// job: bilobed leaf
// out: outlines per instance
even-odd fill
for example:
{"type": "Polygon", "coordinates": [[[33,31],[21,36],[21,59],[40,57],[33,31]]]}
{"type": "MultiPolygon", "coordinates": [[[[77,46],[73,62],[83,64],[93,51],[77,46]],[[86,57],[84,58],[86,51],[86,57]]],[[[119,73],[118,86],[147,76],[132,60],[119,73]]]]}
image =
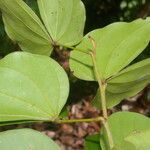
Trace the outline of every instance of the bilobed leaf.
{"type": "Polygon", "coordinates": [[[115,76],[108,80],[108,83],[126,83],[136,81],[142,80],[146,78],[149,78],[150,76],[150,58],[144,60],[134,64],[128,67],[120,72],[115,76]]]}
{"type": "Polygon", "coordinates": [[[120,83],[116,83],[110,84],[112,83],[108,84],[107,91],[115,94],[120,93],[124,93],[130,91],[134,88],[135,88],[139,85],[144,83],[146,87],[146,84],[147,86],[150,81],[149,79],[140,79],[142,80],[132,81],[134,82],[120,83]]]}
{"type": "MultiPolygon", "coordinates": [[[[144,87],[150,83],[150,59],[146,59],[138,63],[132,65],[126,68],[125,67],[138,55],[142,52],[149,42],[150,38],[150,19],[148,18],[145,20],[139,19],[130,23],[126,23],[122,22],[118,23],[114,23],[106,27],[101,29],[95,30],[86,35],[81,43],[71,52],[70,65],[71,69],[76,77],[81,78],[79,79],[87,80],[91,81],[96,80],[94,73],[94,69],[92,59],[90,54],[88,54],[92,49],[93,51],[93,46],[89,38],[89,35],[94,40],[96,47],[96,61],[99,73],[102,79],[107,81],[106,97],[107,101],[107,107],[111,107],[119,103],[122,99],[131,97],[141,91],[144,87]]],[[[97,98],[100,99],[97,93],[97,98]]],[[[92,102],[96,104],[98,102],[92,102]]]]}
{"type": "Polygon", "coordinates": [[[132,134],[128,136],[124,139],[127,141],[131,143],[135,146],[137,150],[148,150],[150,147],[150,141],[149,143],[150,137],[150,130],[145,130],[141,132],[137,132],[131,133],[132,134]]]}
{"type": "MultiPolygon", "coordinates": [[[[114,143],[114,145],[116,148],[120,148],[120,150],[136,150],[136,149],[135,145],[131,142],[125,140],[128,136],[134,133],[143,132],[141,131],[149,130],[150,128],[150,119],[147,117],[146,117],[143,115],[135,113],[127,112],[117,112],[119,113],[115,113],[108,118],[108,122],[113,139],[114,143]],[[125,143],[126,141],[126,145],[125,143]]],[[[108,148],[107,138],[107,134],[106,134],[104,129],[102,129],[101,136],[101,146],[103,150],[107,150],[108,148]]],[[[144,140],[143,143],[144,145],[144,140]]],[[[139,137],[140,139],[140,136],[139,137]]]]}
{"type": "Polygon", "coordinates": [[[142,61],[132,65],[128,67],[119,73],[115,76],[108,80],[107,95],[108,105],[113,106],[117,104],[123,99],[128,98],[135,95],[136,94],[142,90],[146,86],[150,83],[150,59],[146,59],[142,61]]]}
{"type": "Polygon", "coordinates": [[[29,129],[18,129],[14,130],[10,130],[3,132],[0,133],[0,149],[3,150],[60,150],[59,146],[53,141],[48,137],[40,132],[29,129]]]}
{"type": "Polygon", "coordinates": [[[0,61],[0,77],[1,75],[0,82],[0,123],[4,123],[9,121],[37,121],[52,120],[58,117],[58,116],[66,102],[69,91],[69,85],[67,76],[63,69],[59,66],[60,65],[49,57],[26,53],[27,52],[16,52],[11,54],[10,54],[4,58],[0,61]]]}
{"type": "Polygon", "coordinates": [[[9,37],[14,41],[18,43],[22,50],[33,53],[46,55],[50,55],[50,54],[52,50],[51,40],[42,23],[38,17],[37,16],[25,2],[22,1],[24,0],[0,0],[0,10],[2,11],[2,15],[6,31],[9,37]]]}
{"type": "Polygon", "coordinates": [[[74,45],[80,42],[83,36],[83,32],[85,20],[85,9],[83,3],[80,1],[82,0],[37,0],[40,11],[41,16],[46,27],[53,40],[57,45],[61,45],[70,46],[74,45]]]}
{"type": "MultiPolygon", "coordinates": [[[[149,81],[150,80],[145,80],[141,82],[139,82],[135,85],[137,86],[132,87],[131,85],[128,91],[120,93],[112,93],[106,90],[106,96],[107,104],[107,108],[111,108],[116,105],[120,103],[121,101],[121,100],[132,97],[133,96],[134,96],[147,86],[147,84],[149,81]]],[[[93,100],[92,101],[92,105],[98,108],[102,107],[100,106],[100,102],[99,102],[101,99],[99,90],[98,88],[97,93],[93,100]]]]}
{"type": "Polygon", "coordinates": [[[146,87],[149,81],[150,80],[144,80],[144,81],[137,83],[137,85],[133,87],[130,87],[130,90],[126,91],[127,92],[117,93],[112,93],[108,91],[106,91],[107,105],[108,108],[110,108],[120,103],[121,101],[121,100],[132,97],[134,96],[146,87]]]}
{"type": "Polygon", "coordinates": [[[105,27],[104,28],[95,30],[89,33],[84,37],[82,41],[75,49],[71,54],[70,65],[72,71],[74,71],[74,75],[78,77],[79,78],[86,80],[91,80],[89,81],[95,80],[95,78],[91,72],[93,72],[92,61],[90,57],[91,56],[85,53],[87,53],[92,50],[93,50],[93,46],[91,40],[90,42],[89,36],[94,40],[96,47],[96,61],[99,73],[103,79],[107,79],[115,75],[137,57],[144,49],[148,44],[150,40],[150,18],[144,19],[146,20],[139,19],[129,23],[122,22],[114,23],[105,27]]]}
{"type": "Polygon", "coordinates": [[[100,141],[99,143],[100,139],[100,135],[98,134],[94,135],[91,135],[86,137],[85,140],[85,150],[101,150],[100,145],[100,141]]]}
{"type": "MultiPolygon", "coordinates": [[[[126,98],[128,98],[135,95],[147,86],[150,82],[150,59],[146,59],[142,61],[132,65],[123,70],[117,74],[113,77],[106,81],[108,82],[106,93],[107,105],[108,108],[112,107],[116,105],[122,100],[126,98]]],[[[97,107],[99,108],[99,102],[100,96],[98,91],[97,94],[95,98],[92,103],[97,107]]]]}

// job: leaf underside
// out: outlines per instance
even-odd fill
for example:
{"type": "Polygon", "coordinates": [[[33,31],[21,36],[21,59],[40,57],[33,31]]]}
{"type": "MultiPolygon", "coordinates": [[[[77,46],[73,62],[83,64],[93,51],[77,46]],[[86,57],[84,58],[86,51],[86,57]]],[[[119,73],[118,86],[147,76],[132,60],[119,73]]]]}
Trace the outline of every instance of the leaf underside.
{"type": "Polygon", "coordinates": [[[59,65],[59,64],[50,58],[46,56],[42,56],[23,52],[17,52],[10,54],[4,58],[0,62],[0,77],[1,75],[0,82],[0,123],[4,124],[8,122],[11,123],[24,120],[29,121],[39,121],[52,120],[57,118],[62,109],[66,102],[68,96],[69,90],[69,85],[67,76],[63,69],[59,65]]]}
{"type": "Polygon", "coordinates": [[[93,72],[93,65],[92,60],[90,55],[86,54],[93,50],[93,45],[90,39],[89,40],[89,36],[94,40],[96,47],[96,61],[98,69],[99,74],[100,74],[102,79],[107,79],[115,75],[137,57],[144,49],[148,44],[150,40],[150,18],[144,19],[146,20],[138,19],[130,23],[120,22],[111,24],[101,29],[94,30],[86,35],[78,46],[72,51],[70,61],[70,66],[72,71],[74,71],[74,75],[81,79],[86,80],[92,81],[95,80],[94,74],[89,74],[89,72],[93,72]]]}
{"type": "MultiPolygon", "coordinates": [[[[136,150],[136,145],[132,141],[125,139],[129,136],[133,134],[142,132],[150,129],[150,119],[146,117],[143,115],[137,113],[125,112],[117,112],[119,113],[115,113],[108,118],[108,124],[109,124],[113,139],[115,146],[116,149],[122,150],[136,150]]],[[[104,129],[103,128],[101,135],[101,146],[103,150],[107,150],[108,149],[107,136],[104,129]]],[[[144,144],[144,140],[142,143],[144,144]]],[[[140,142],[139,146],[141,144],[140,142]]],[[[142,149],[145,150],[147,149],[142,149]]]]}
{"type": "Polygon", "coordinates": [[[41,133],[30,129],[17,129],[15,130],[10,130],[3,132],[0,133],[0,149],[3,150],[42,150],[60,150],[59,146],[53,141],[48,137],[41,133]]]}
{"type": "Polygon", "coordinates": [[[22,0],[0,0],[0,8],[2,12],[3,22],[4,20],[5,29],[9,37],[14,41],[18,43],[22,50],[33,53],[37,54],[48,55],[48,57],[51,53],[53,49],[52,45],[51,44],[51,40],[45,28],[40,20],[31,8],[22,0]]]}
{"type": "Polygon", "coordinates": [[[107,107],[112,107],[119,103],[122,99],[127,98],[133,96],[139,92],[147,85],[150,83],[150,59],[147,59],[140,62],[132,65],[126,68],[125,67],[139,55],[144,49],[148,44],[150,39],[150,18],[144,19],[146,20],[139,19],[129,23],[122,22],[114,23],[103,28],[95,30],[89,33],[85,36],[80,44],[71,52],[70,65],[71,69],[76,77],[81,78],[79,79],[87,80],[91,81],[96,80],[94,73],[94,69],[92,59],[89,53],[93,49],[93,45],[90,41],[89,36],[94,40],[96,47],[96,62],[101,79],[106,80],[107,82],[106,99],[107,97],[107,107]]]}
{"type": "Polygon", "coordinates": [[[83,36],[83,33],[85,21],[85,9],[83,3],[80,1],[82,0],[37,0],[41,16],[46,27],[54,42],[55,43],[58,45],[70,46],[78,44],[81,40],[83,36]]]}
{"type": "Polygon", "coordinates": [[[150,135],[150,130],[145,130],[141,132],[135,132],[125,138],[125,140],[133,144],[134,146],[135,144],[136,149],[143,150],[148,150],[150,147],[150,141],[149,143],[150,135]]]}
{"type": "MultiPolygon", "coordinates": [[[[150,60],[149,58],[134,64],[128,67],[107,81],[108,82],[107,91],[106,89],[107,107],[109,108],[114,106],[120,102],[123,99],[131,97],[135,95],[147,86],[150,82],[150,60]]],[[[99,92],[100,91],[98,91],[96,96],[92,103],[97,107],[99,108],[99,105],[98,105],[100,97],[99,92]]]]}

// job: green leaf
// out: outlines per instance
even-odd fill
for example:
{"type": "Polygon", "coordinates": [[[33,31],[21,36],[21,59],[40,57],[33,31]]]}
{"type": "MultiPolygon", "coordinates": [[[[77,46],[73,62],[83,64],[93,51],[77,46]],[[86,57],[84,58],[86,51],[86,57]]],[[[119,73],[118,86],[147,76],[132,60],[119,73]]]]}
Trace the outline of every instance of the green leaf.
{"type": "Polygon", "coordinates": [[[149,143],[150,135],[150,130],[145,130],[141,132],[135,132],[125,138],[125,140],[135,145],[136,149],[139,150],[137,149],[142,150],[148,150],[150,147],[150,141],[149,143]]]}
{"type": "Polygon", "coordinates": [[[65,105],[61,112],[60,113],[59,117],[63,119],[66,118],[68,118],[69,114],[69,111],[66,105],[65,105]]]}
{"type": "Polygon", "coordinates": [[[126,83],[130,82],[137,81],[147,78],[149,78],[150,76],[150,58],[146,59],[137,63],[134,64],[128,67],[120,72],[115,76],[108,80],[108,83],[126,83]]]}
{"type": "Polygon", "coordinates": [[[96,80],[95,77],[93,67],[93,63],[90,55],[82,52],[80,51],[74,50],[71,52],[70,61],[70,68],[74,75],[80,79],[90,81],[96,80]]]}
{"type": "Polygon", "coordinates": [[[3,23],[1,13],[0,11],[0,55],[1,57],[6,55],[11,52],[15,50],[15,47],[13,43],[9,38],[8,40],[8,37],[5,32],[3,23]]]}
{"type": "MultiPolygon", "coordinates": [[[[140,114],[128,112],[119,112],[112,115],[108,118],[108,122],[112,135],[114,143],[116,148],[126,150],[136,150],[133,144],[132,144],[127,141],[125,141],[126,137],[127,137],[131,134],[137,132],[141,132],[145,130],[149,130],[150,128],[150,120],[149,118],[144,116],[140,114]],[[126,144],[124,143],[127,142],[126,144]]],[[[108,148],[107,137],[104,129],[102,130],[101,139],[101,146],[103,150],[107,150],[108,148]]],[[[144,140],[143,143],[144,145],[144,140]]]]}
{"type": "Polygon", "coordinates": [[[54,42],[58,45],[71,46],[76,44],[80,42],[83,36],[83,32],[85,20],[85,9],[83,3],[80,1],[82,0],[38,0],[38,4],[40,11],[41,16],[46,27],[54,42]]]}
{"type": "MultiPolygon", "coordinates": [[[[146,86],[150,83],[150,59],[146,59],[142,61],[132,65],[128,67],[120,72],[115,76],[107,80],[108,83],[106,92],[107,106],[108,108],[112,107],[116,105],[122,100],[126,98],[128,98],[135,95],[142,90],[146,86]]],[[[92,103],[93,103],[93,105],[99,108],[99,102],[100,96],[98,91],[97,94],[95,98],[92,103]]]]}
{"type": "Polygon", "coordinates": [[[101,150],[100,145],[100,135],[98,134],[94,135],[91,135],[86,137],[85,142],[85,150],[101,150]]]}
{"type": "Polygon", "coordinates": [[[24,0],[29,7],[35,12],[36,12],[37,15],[40,16],[37,2],[36,0],[24,0]]]}
{"type": "Polygon", "coordinates": [[[3,132],[0,133],[0,149],[3,150],[60,150],[59,146],[53,141],[45,135],[37,131],[36,131],[29,129],[17,129],[15,130],[11,130],[3,132]]]}
{"type": "MultiPolygon", "coordinates": [[[[114,150],[136,150],[134,145],[128,142],[124,141],[121,143],[125,146],[123,147],[119,147],[121,146],[116,145],[111,149],[114,150]]],[[[107,150],[108,150],[108,149],[107,148],[107,150]]]]}
{"type": "Polygon", "coordinates": [[[98,69],[99,74],[101,75],[101,79],[107,79],[115,75],[137,57],[144,49],[148,44],[150,40],[150,18],[144,19],[146,20],[139,19],[129,23],[122,22],[114,23],[105,27],[104,28],[95,30],[89,33],[84,37],[82,41],[75,49],[71,54],[70,65],[71,69],[74,73],[75,76],[81,79],[93,81],[95,78],[93,74],[93,67],[92,60],[90,56],[91,55],[85,54],[93,50],[93,45],[89,38],[89,36],[94,40],[96,47],[96,61],[98,69]]]}
{"type": "Polygon", "coordinates": [[[111,107],[117,104],[123,99],[128,98],[135,95],[136,94],[146,87],[150,82],[150,59],[146,59],[142,61],[132,65],[128,67],[119,73],[115,76],[108,80],[107,95],[108,106],[111,107]]]}
{"type": "MultiPolygon", "coordinates": [[[[149,42],[150,38],[150,19],[148,18],[145,20],[139,19],[130,23],[121,22],[119,23],[114,23],[102,29],[95,30],[86,35],[81,43],[71,52],[70,65],[71,69],[76,77],[81,78],[79,79],[87,80],[91,81],[96,80],[94,75],[93,64],[90,52],[93,48],[91,41],[90,43],[89,35],[94,40],[96,47],[96,61],[98,69],[98,72],[103,80],[105,79],[107,82],[106,97],[107,103],[107,107],[109,108],[118,104],[122,100],[129,97],[133,96],[142,90],[146,86],[150,83],[150,59],[146,59],[138,63],[132,65],[124,69],[123,68],[127,66],[134,58],[142,52],[149,42]]],[[[100,107],[98,103],[99,103],[100,96],[98,92],[95,100],[92,102],[95,106],[100,107]]]]}
{"type": "Polygon", "coordinates": [[[0,123],[4,123],[8,121],[20,121],[24,120],[31,121],[39,121],[52,120],[57,118],[66,102],[69,91],[69,84],[67,76],[63,69],[59,65],[59,64],[52,59],[46,56],[38,55],[22,52],[16,52],[8,55],[0,61],[0,74],[1,78],[0,79],[0,123]]]}
{"type": "MultiPolygon", "coordinates": [[[[136,95],[139,92],[144,89],[147,85],[149,81],[149,79],[147,79],[136,83],[134,86],[130,85],[130,83],[128,83],[129,89],[127,91],[118,93],[113,93],[107,90],[106,89],[106,94],[107,108],[111,108],[116,105],[120,103],[123,99],[129,98],[136,95]]],[[[96,95],[92,101],[92,105],[98,108],[102,107],[101,106],[99,100],[100,102],[101,98],[100,93],[98,88],[96,95]]],[[[122,90],[118,88],[120,88],[119,86],[115,88],[119,90],[118,91],[122,90]]],[[[109,88],[109,83],[108,86],[109,88]]]]}
{"type": "Polygon", "coordinates": [[[51,40],[42,23],[38,17],[37,16],[25,2],[22,1],[24,0],[0,0],[0,8],[2,12],[3,21],[4,21],[6,31],[9,37],[14,41],[18,43],[22,50],[33,53],[46,55],[50,55],[50,54],[52,50],[51,40]]]}
{"type": "Polygon", "coordinates": [[[136,95],[138,93],[146,87],[149,81],[150,80],[144,80],[144,81],[137,83],[137,86],[131,87],[130,86],[130,90],[125,92],[119,93],[112,93],[108,91],[106,91],[107,107],[110,108],[116,105],[122,101],[120,100],[126,99],[124,98],[129,98],[136,95]]]}
{"type": "Polygon", "coordinates": [[[132,82],[122,83],[117,84],[119,83],[108,84],[107,91],[115,94],[122,93],[124,93],[130,91],[134,88],[135,88],[139,85],[144,83],[145,86],[148,85],[148,84],[150,81],[147,77],[147,79],[143,79],[132,82]]]}

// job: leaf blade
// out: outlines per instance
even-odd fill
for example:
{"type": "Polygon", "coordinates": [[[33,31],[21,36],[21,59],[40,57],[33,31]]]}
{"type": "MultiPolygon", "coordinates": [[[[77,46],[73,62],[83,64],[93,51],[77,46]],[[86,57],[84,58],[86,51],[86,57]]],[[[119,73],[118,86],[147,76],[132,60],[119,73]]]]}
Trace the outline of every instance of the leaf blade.
{"type": "Polygon", "coordinates": [[[43,25],[40,20],[34,12],[21,0],[16,0],[12,1],[6,0],[5,1],[1,0],[0,3],[0,8],[2,12],[2,15],[5,26],[5,29],[9,37],[14,41],[18,43],[22,50],[33,53],[46,55],[50,55],[50,54],[52,50],[51,40],[43,25]]]}
{"type": "Polygon", "coordinates": [[[92,149],[97,150],[101,150],[99,141],[100,139],[100,135],[98,134],[94,135],[91,135],[86,137],[85,142],[85,150],[94,150],[92,149]]]}
{"type": "Polygon", "coordinates": [[[42,150],[40,149],[47,150],[53,149],[56,150],[60,150],[59,146],[49,138],[39,132],[29,129],[17,129],[15,130],[11,130],[3,132],[0,133],[0,149],[10,149],[14,150],[18,149],[23,150],[27,149],[38,150],[42,150]]]}
{"type": "Polygon", "coordinates": [[[135,145],[136,149],[145,150],[149,149],[150,145],[149,141],[150,135],[150,130],[145,130],[141,132],[137,132],[133,133],[125,138],[125,141],[127,141],[135,145]]]}
{"type": "Polygon", "coordinates": [[[115,75],[125,67],[135,58],[141,53],[148,44],[150,39],[150,18],[145,19],[147,20],[138,19],[134,21],[129,23],[121,22],[111,24],[101,29],[98,29],[93,31],[89,33],[84,37],[82,41],[74,50],[75,51],[71,53],[70,65],[72,71],[76,70],[76,74],[79,79],[82,73],[78,73],[77,69],[75,67],[79,66],[78,70],[83,69],[78,64],[74,65],[72,65],[76,62],[72,61],[72,58],[77,60],[75,61],[81,62],[80,65],[85,68],[87,68],[83,70],[88,70],[86,73],[82,74],[82,80],[84,77],[86,81],[86,79],[92,81],[96,79],[90,74],[91,76],[87,78],[88,73],[93,71],[93,68],[89,68],[86,66],[91,66],[91,61],[85,65],[84,64],[85,56],[88,61],[88,57],[90,56],[86,56],[85,52],[89,53],[93,48],[92,44],[89,39],[89,35],[94,40],[96,47],[96,62],[98,67],[98,71],[101,75],[102,80],[103,79],[107,79],[115,75]],[[79,49],[82,54],[78,58],[75,56],[79,49]],[[128,45],[128,47],[125,46],[128,45]],[[81,58],[84,57],[84,59],[81,58]]]}
{"type": "MultiPolygon", "coordinates": [[[[113,92],[115,91],[111,92],[107,90],[106,91],[106,96],[107,108],[111,108],[115,106],[120,103],[123,99],[129,98],[136,95],[138,93],[146,87],[149,81],[150,80],[145,80],[140,83],[134,84],[136,85],[132,87],[132,86],[127,90],[123,92],[123,91],[119,93],[120,92],[115,92],[117,93],[113,92]]],[[[101,99],[99,92],[99,89],[98,89],[96,94],[93,100],[92,101],[92,105],[97,108],[100,108],[101,107],[99,102],[101,99]]],[[[117,88],[119,88],[118,86],[117,88]]]]}
{"type": "MultiPolygon", "coordinates": [[[[150,122],[149,118],[148,118],[143,115],[137,113],[125,112],[117,112],[119,113],[115,113],[108,118],[108,124],[110,125],[110,129],[112,134],[115,146],[117,148],[129,150],[135,149],[134,145],[128,143],[125,148],[124,146],[125,138],[132,133],[137,132],[139,132],[150,129],[149,128],[150,122]]],[[[107,141],[105,131],[103,130],[101,142],[102,149],[105,150],[107,149],[107,144],[106,146],[107,141]]]]}
{"type": "Polygon", "coordinates": [[[83,37],[83,33],[85,18],[85,9],[83,3],[79,0],[55,0],[38,0],[38,4],[40,11],[41,16],[46,27],[54,42],[55,43],[58,45],[67,46],[71,46],[76,44],[80,42],[81,38],[83,37]]]}
{"type": "Polygon", "coordinates": [[[0,85],[1,89],[0,96],[0,102],[1,106],[0,115],[0,122],[12,121],[21,120],[52,120],[56,118],[65,104],[68,96],[69,90],[69,84],[67,76],[63,69],[53,60],[45,56],[35,55],[23,52],[17,52],[9,55],[4,58],[0,61],[0,76],[1,74],[0,85]],[[57,101],[57,106],[56,104],[57,101]]]}
{"type": "Polygon", "coordinates": [[[145,78],[149,78],[150,74],[150,58],[143,60],[128,67],[124,69],[115,76],[108,80],[109,83],[123,83],[135,81],[139,82],[138,81],[143,79],[145,78]]]}

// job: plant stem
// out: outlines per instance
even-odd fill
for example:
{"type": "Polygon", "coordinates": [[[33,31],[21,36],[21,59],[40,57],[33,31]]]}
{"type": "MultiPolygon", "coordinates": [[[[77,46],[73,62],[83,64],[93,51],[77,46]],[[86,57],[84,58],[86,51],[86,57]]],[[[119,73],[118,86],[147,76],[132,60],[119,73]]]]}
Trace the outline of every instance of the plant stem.
{"type": "MultiPolygon", "coordinates": [[[[98,81],[100,91],[101,99],[100,104],[101,102],[102,107],[103,115],[106,120],[108,118],[107,111],[106,103],[105,94],[106,84],[104,83],[102,83],[99,72],[98,71],[96,62],[95,57],[93,53],[94,52],[91,52],[92,62],[93,60],[94,69],[97,81],[98,81]]],[[[101,111],[101,108],[100,109],[101,111]]]]}
{"type": "Polygon", "coordinates": [[[105,121],[103,121],[103,124],[107,134],[109,144],[110,148],[111,149],[112,149],[114,145],[112,136],[109,126],[107,122],[108,116],[107,112],[106,99],[106,89],[107,83],[106,85],[105,81],[102,81],[101,78],[100,74],[99,74],[96,62],[95,56],[93,52],[91,52],[91,56],[93,61],[94,68],[96,77],[97,78],[100,90],[99,89],[101,97],[101,101],[100,102],[102,106],[103,116],[105,119],[105,121]]]}
{"type": "MultiPolygon", "coordinates": [[[[108,121],[107,123],[108,116],[107,112],[106,97],[106,88],[107,84],[105,79],[104,81],[102,78],[102,75],[99,73],[96,61],[96,43],[92,37],[90,36],[89,35],[90,42],[91,42],[93,46],[93,50],[86,52],[77,48],[75,49],[81,52],[85,53],[89,55],[91,55],[91,56],[93,63],[94,70],[96,79],[97,79],[99,86],[100,90],[98,91],[100,91],[101,99],[100,103],[102,106],[103,117],[94,118],[88,119],[82,119],[66,120],[58,120],[55,122],[60,123],[68,123],[85,122],[100,122],[98,121],[102,122],[106,132],[107,133],[108,141],[110,149],[112,149],[114,146],[114,144],[111,132],[109,126],[108,121]]],[[[72,47],[64,46],[64,47],[72,49],[72,50],[76,48],[72,47]]],[[[100,109],[101,111],[101,108],[100,109]]]]}
{"type": "Polygon", "coordinates": [[[106,132],[107,133],[108,141],[110,149],[113,149],[114,145],[112,134],[111,134],[109,125],[107,121],[106,120],[103,124],[106,132]]]}
{"type": "MultiPolygon", "coordinates": [[[[95,76],[97,80],[99,85],[99,90],[100,88],[99,92],[100,92],[101,99],[100,103],[102,108],[103,116],[105,120],[102,122],[106,132],[107,133],[108,141],[110,149],[112,149],[114,146],[114,144],[111,132],[109,126],[108,121],[107,123],[108,116],[107,112],[106,97],[106,87],[107,85],[106,80],[103,79],[101,74],[99,73],[98,68],[96,61],[96,43],[94,39],[90,36],[89,35],[89,39],[93,46],[93,50],[90,52],[93,63],[95,74],[95,76]]],[[[101,111],[101,108],[100,109],[101,111]]]]}
{"type": "Polygon", "coordinates": [[[106,92],[106,83],[101,81],[99,81],[100,90],[101,100],[102,107],[103,113],[104,118],[107,119],[108,119],[107,109],[106,100],[106,96],[105,98],[106,92]]]}
{"type": "Polygon", "coordinates": [[[60,124],[67,123],[75,123],[88,122],[103,122],[104,120],[104,118],[102,117],[96,117],[98,118],[94,118],[82,119],[69,119],[71,120],[68,119],[64,120],[66,119],[60,120],[56,120],[53,122],[58,123],[62,123],[60,124]]]}

